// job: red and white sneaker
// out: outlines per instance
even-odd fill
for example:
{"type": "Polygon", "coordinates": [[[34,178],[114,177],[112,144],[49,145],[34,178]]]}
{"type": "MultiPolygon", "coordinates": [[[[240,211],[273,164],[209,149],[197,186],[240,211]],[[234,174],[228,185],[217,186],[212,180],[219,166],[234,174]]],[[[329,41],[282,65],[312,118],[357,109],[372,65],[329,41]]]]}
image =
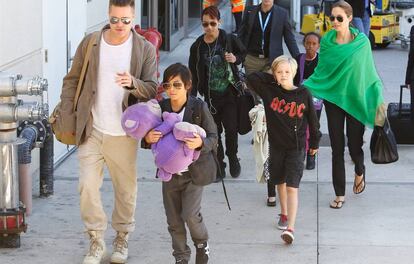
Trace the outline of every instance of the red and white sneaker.
{"type": "Polygon", "coordinates": [[[289,229],[284,230],[281,235],[281,237],[286,244],[291,244],[294,240],[294,232],[293,230],[288,228],[289,229]]]}
{"type": "Polygon", "coordinates": [[[288,227],[288,219],[287,215],[279,214],[279,220],[277,225],[278,229],[282,230],[286,230],[288,227]]]}

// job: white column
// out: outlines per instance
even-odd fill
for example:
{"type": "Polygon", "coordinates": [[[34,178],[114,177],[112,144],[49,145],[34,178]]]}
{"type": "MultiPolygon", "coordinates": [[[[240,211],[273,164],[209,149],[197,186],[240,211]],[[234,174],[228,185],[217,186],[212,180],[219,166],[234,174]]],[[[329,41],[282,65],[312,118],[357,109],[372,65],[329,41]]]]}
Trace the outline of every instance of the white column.
{"type": "Polygon", "coordinates": [[[300,0],[291,0],[291,5],[290,3],[291,9],[291,17],[293,21],[295,30],[298,32],[300,32],[300,28],[301,10],[301,5],[300,0]]]}

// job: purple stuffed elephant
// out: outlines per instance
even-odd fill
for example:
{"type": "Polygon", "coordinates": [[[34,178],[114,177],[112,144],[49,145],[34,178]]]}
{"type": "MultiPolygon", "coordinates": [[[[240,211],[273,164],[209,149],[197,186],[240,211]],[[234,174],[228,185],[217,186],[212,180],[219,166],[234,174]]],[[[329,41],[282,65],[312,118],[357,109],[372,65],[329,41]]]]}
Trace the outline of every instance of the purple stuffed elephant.
{"type": "Polygon", "coordinates": [[[200,151],[189,149],[184,142],[184,138],[189,138],[194,137],[194,133],[198,134],[203,138],[207,137],[204,129],[196,125],[186,122],[177,122],[173,124],[173,122],[167,122],[174,125],[165,130],[166,116],[170,121],[173,117],[169,118],[168,115],[173,115],[174,113],[163,112],[164,123],[159,126],[164,126],[163,129],[156,128],[154,129],[162,132],[163,136],[157,143],[152,145],[152,149],[155,159],[155,163],[158,168],[158,172],[157,176],[164,181],[169,181],[174,173],[182,171],[188,167],[193,161],[197,160],[200,154],[200,151]],[[165,134],[163,133],[168,130],[169,133],[165,134]],[[173,130],[173,132],[169,131],[173,130]]]}
{"type": "Polygon", "coordinates": [[[150,101],[133,105],[127,108],[122,115],[122,126],[127,135],[140,140],[152,129],[156,130],[161,132],[163,136],[159,141],[151,146],[152,151],[155,159],[155,164],[158,169],[157,176],[163,181],[169,181],[173,174],[177,173],[185,169],[194,161],[198,159],[200,151],[193,150],[188,148],[183,140],[184,138],[193,137],[195,133],[199,134],[201,138],[206,138],[206,132],[199,126],[186,122],[180,122],[180,116],[175,113],[163,112],[161,121],[161,110],[157,100],[150,100],[150,101]]]}
{"type": "Polygon", "coordinates": [[[158,126],[162,123],[161,116],[161,110],[160,106],[156,100],[152,98],[152,100],[145,102],[138,103],[128,107],[122,114],[121,123],[122,127],[127,135],[139,140],[143,138],[151,129],[158,126]]]}

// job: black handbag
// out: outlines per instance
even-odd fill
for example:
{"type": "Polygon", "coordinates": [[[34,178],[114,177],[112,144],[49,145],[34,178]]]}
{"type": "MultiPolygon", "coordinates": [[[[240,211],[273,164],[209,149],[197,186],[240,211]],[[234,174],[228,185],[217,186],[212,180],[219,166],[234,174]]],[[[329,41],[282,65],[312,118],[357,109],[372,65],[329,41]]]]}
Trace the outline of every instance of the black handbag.
{"type": "MultiPolygon", "coordinates": [[[[188,168],[191,175],[192,183],[199,186],[203,186],[208,185],[215,181],[217,172],[218,165],[217,156],[217,144],[209,151],[201,151],[199,158],[197,160],[190,164],[189,168],[188,168]]],[[[192,119],[194,124],[201,126],[202,120],[202,111],[203,103],[200,99],[196,99],[195,103],[194,101],[195,106],[193,110],[193,114],[192,119]]],[[[160,109],[163,109],[162,104],[160,109]]]]}
{"type": "Polygon", "coordinates": [[[216,178],[217,170],[217,165],[215,149],[210,151],[201,153],[199,158],[195,161],[189,166],[189,170],[191,175],[192,183],[199,186],[203,186],[208,185],[214,182],[216,178]]]}
{"type": "Polygon", "coordinates": [[[371,138],[370,145],[371,157],[371,161],[376,164],[385,164],[395,162],[398,160],[399,156],[398,157],[397,145],[396,140],[390,126],[387,117],[383,127],[375,126],[371,138]]]}

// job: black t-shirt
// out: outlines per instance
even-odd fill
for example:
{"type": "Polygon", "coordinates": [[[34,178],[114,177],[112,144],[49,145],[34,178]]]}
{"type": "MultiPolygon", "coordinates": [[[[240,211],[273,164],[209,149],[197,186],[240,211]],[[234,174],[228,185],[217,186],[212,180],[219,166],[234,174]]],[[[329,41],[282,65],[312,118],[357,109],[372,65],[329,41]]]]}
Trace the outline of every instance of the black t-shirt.
{"type": "Polygon", "coordinates": [[[217,93],[221,94],[226,92],[230,83],[229,80],[230,69],[227,63],[224,58],[225,48],[217,40],[212,43],[207,43],[203,40],[199,50],[201,63],[204,63],[205,67],[205,80],[208,80],[208,84],[210,89],[213,93],[217,93]]]}
{"type": "Polygon", "coordinates": [[[317,150],[320,137],[319,124],[312,100],[312,96],[306,88],[300,87],[293,90],[286,90],[276,84],[274,78],[271,74],[260,72],[254,72],[247,77],[250,88],[254,91],[262,98],[266,116],[269,140],[269,144],[274,147],[284,150],[302,149],[305,147],[306,135],[306,130],[309,124],[310,137],[309,142],[309,147],[317,150]]]}
{"type": "MultiPolygon", "coordinates": [[[[254,20],[254,23],[252,28],[252,32],[250,38],[249,44],[247,49],[249,54],[250,53],[256,55],[263,54],[263,51],[266,58],[267,57],[269,56],[269,48],[270,38],[271,26],[273,17],[273,13],[272,15],[269,19],[268,23],[266,27],[265,32],[264,51],[262,49],[262,29],[260,23],[259,16],[259,12],[258,12],[254,20]]],[[[266,20],[268,16],[271,12],[273,10],[271,10],[267,12],[260,11],[262,15],[262,20],[264,26],[266,20]]]]}
{"type": "MultiPolygon", "coordinates": [[[[313,73],[318,63],[319,56],[318,52],[316,56],[313,60],[309,61],[305,59],[304,64],[304,69],[303,78],[302,82],[310,77],[313,73]]],[[[295,59],[296,59],[298,65],[297,74],[295,75],[294,82],[296,86],[300,85],[299,80],[300,82],[300,76],[301,72],[300,65],[300,59],[302,55],[303,54],[299,54],[295,59]]]]}

